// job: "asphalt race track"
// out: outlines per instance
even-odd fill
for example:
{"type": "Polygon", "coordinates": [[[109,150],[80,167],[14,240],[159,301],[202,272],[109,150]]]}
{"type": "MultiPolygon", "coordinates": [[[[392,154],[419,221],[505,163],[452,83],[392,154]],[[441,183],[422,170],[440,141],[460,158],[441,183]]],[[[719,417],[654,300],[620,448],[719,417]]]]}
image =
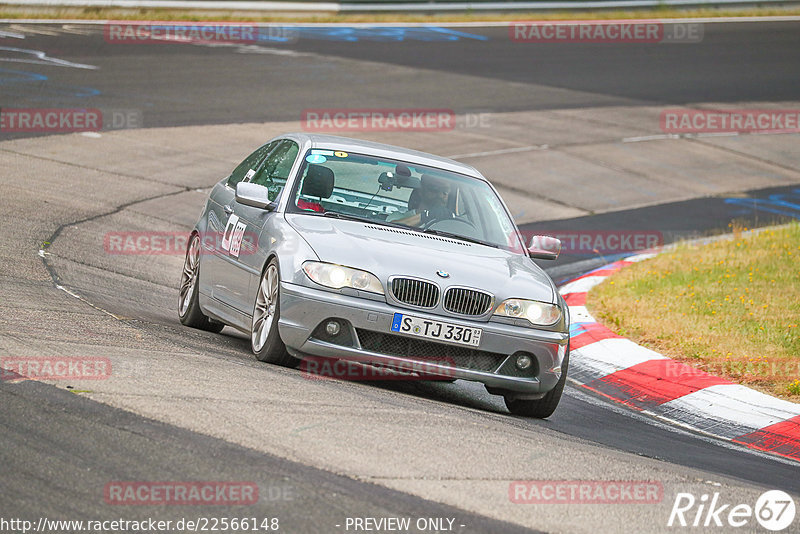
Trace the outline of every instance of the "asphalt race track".
{"type": "MultiPolygon", "coordinates": [[[[452,110],[458,125],[447,132],[380,131],[344,133],[450,156],[476,166],[494,182],[525,232],[653,232],[663,242],[724,232],[733,219],[752,227],[800,218],[800,133],[672,137],[661,129],[658,116],[665,108],[797,110],[800,106],[800,21],[705,24],[702,42],[638,44],[515,43],[505,27],[369,28],[293,28],[288,42],[115,44],[104,39],[102,25],[0,23],[0,108],[87,108],[103,110],[104,128],[96,133],[1,132],[0,258],[0,356],[108,357],[113,370],[106,381],[0,381],[0,519],[84,519],[279,518],[281,532],[347,532],[347,518],[450,518],[455,532],[659,532],[684,530],[666,525],[677,493],[719,494],[722,503],[753,505],[764,490],[779,489],[800,497],[800,470],[794,461],[759,453],[662,423],[569,385],[557,412],[545,422],[508,416],[501,400],[472,383],[311,381],[299,371],[260,364],[251,355],[247,338],[227,327],[219,336],[183,328],[177,320],[177,286],[182,254],[130,255],[111,253],[103,241],[110,232],[186,232],[193,225],[209,189],[257,145],[282,132],[303,129],[302,111],[345,108],[431,108],[452,110]],[[259,485],[259,502],[248,506],[131,506],[108,504],[103,489],[118,481],[248,481],[259,485]],[[509,483],[520,480],[656,481],[664,491],[657,502],[642,504],[514,504],[509,497],[509,483]]],[[[577,250],[546,266],[556,280],[580,273],[629,251],[577,250]]],[[[764,531],[753,518],[741,531],[764,531]]],[[[799,518],[784,532],[800,532],[799,518]]],[[[431,526],[414,532],[446,532],[431,526]]]]}

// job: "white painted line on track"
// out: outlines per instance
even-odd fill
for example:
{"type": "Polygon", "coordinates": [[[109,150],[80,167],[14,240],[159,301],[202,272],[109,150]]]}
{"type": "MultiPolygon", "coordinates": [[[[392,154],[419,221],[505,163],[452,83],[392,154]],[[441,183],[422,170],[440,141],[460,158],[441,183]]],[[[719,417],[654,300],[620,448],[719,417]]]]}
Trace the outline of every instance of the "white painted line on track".
{"type": "Polygon", "coordinates": [[[500,155],[504,154],[524,152],[540,150],[547,150],[550,146],[546,144],[542,145],[533,145],[527,146],[493,150],[489,151],[460,154],[446,156],[451,159],[462,158],[480,157],[487,156],[500,155]]]}
{"type": "Polygon", "coordinates": [[[15,47],[0,47],[0,52],[7,52],[18,53],[24,56],[31,56],[29,57],[0,57],[0,61],[47,65],[51,66],[68,67],[82,69],[95,70],[99,67],[92,65],[76,63],[48,56],[45,52],[37,50],[17,48],[15,47]]]}
{"type": "Polygon", "coordinates": [[[668,409],[672,406],[680,406],[686,411],[690,411],[702,414],[707,413],[713,413],[716,419],[728,421],[732,424],[740,424],[744,420],[756,430],[791,418],[800,415],[800,405],[764,394],[739,384],[721,384],[707,387],[665,403],[661,407],[668,409]]]}
{"type": "Polygon", "coordinates": [[[657,134],[653,135],[623,138],[620,142],[625,143],[641,142],[657,140],[676,139],[680,139],[680,136],[676,134],[657,134]]]}
{"type": "MultiPolygon", "coordinates": [[[[604,281],[606,277],[604,276],[587,276],[575,280],[564,285],[559,288],[559,292],[563,295],[574,293],[580,293],[587,292],[604,281]]],[[[570,306],[570,310],[578,307],[570,306]]]]}
{"type": "MultiPolygon", "coordinates": [[[[119,316],[92,303],[80,295],[59,284],[55,284],[56,289],[60,290],[73,297],[79,300],[93,308],[112,317],[117,320],[125,320],[125,317],[119,316]]],[[[45,264],[47,263],[46,256],[53,255],[44,249],[38,249],[38,256],[44,260],[45,264]]]]}
{"type": "MultiPolygon", "coordinates": [[[[696,133],[693,137],[699,138],[722,137],[733,137],[741,135],[739,132],[709,132],[707,133],[696,133]]],[[[771,132],[763,132],[766,133],[773,133],[771,132]]]]}
{"type": "Polygon", "coordinates": [[[0,38],[8,38],[25,39],[25,35],[23,34],[12,32],[4,31],[0,30],[0,38]]]}
{"type": "Polygon", "coordinates": [[[622,338],[607,338],[572,350],[571,352],[578,353],[581,364],[596,370],[602,369],[609,371],[601,376],[606,376],[625,369],[653,360],[667,360],[666,356],[641,346],[628,339],[622,338]]]}
{"type": "Polygon", "coordinates": [[[597,321],[594,318],[588,311],[587,306],[573,305],[569,305],[570,320],[570,324],[583,323],[593,323],[597,321]]]}

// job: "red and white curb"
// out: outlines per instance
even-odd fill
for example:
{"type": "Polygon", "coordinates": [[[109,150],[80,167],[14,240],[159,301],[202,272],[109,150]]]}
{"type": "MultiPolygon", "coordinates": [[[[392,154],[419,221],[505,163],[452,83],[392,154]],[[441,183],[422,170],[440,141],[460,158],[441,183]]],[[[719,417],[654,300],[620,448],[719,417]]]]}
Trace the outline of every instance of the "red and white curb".
{"type": "Polygon", "coordinates": [[[627,265],[653,257],[655,253],[642,253],[614,262],[574,279],[559,288],[570,309],[571,352],[569,378],[576,384],[636,410],[705,434],[800,461],[800,405],[770,396],[712,375],[654,352],[616,334],[593,318],[586,309],[586,297],[589,290],[627,265]]]}

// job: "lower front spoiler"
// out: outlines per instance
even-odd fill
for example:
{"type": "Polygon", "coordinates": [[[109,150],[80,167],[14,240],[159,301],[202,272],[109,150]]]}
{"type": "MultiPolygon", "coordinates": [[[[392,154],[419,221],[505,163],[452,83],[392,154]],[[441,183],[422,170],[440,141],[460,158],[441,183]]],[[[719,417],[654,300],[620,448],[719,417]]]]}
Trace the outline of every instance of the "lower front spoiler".
{"type": "Polygon", "coordinates": [[[439,361],[373,351],[355,343],[350,345],[331,342],[311,335],[323,320],[333,317],[345,320],[355,329],[363,329],[388,332],[395,309],[383,302],[299,286],[282,282],[281,289],[279,329],[283,340],[292,355],[299,358],[306,356],[329,358],[396,368],[403,372],[411,371],[423,375],[482,382],[492,394],[509,394],[513,397],[535,399],[554,388],[560,377],[560,367],[568,339],[568,333],[530,330],[504,324],[488,323],[470,323],[466,321],[447,318],[452,322],[481,327],[484,331],[485,351],[509,355],[523,349],[537,356],[540,372],[535,376],[514,376],[497,372],[505,363],[499,364],[493,370],[468,368],[449,365],[439,361]]]}
{"type": "Polygon", "coordinates": [[[537,378],[518,378],[486,372],[450,367],[432,362],[376,353],[360,348],[347,347],[309,338],[297,352],[289,348],[289,352],[300,359],[305,354],[315,356],[348,360],[366,364],[380,364],[406,372],[412,371],[446,378],[470,380],[480,382],[492,389],[510,391],[528,394],[547,393],[541,390],[541,381],[537,378]]]}

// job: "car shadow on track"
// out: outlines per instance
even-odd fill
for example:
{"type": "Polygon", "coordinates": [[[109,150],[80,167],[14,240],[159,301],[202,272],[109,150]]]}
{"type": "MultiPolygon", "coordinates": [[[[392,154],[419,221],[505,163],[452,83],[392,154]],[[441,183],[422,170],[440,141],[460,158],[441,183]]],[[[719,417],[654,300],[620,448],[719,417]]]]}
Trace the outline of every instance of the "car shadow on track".
{"type": "MultiPolygon", "coordinates": [[[[299,374],[310,381],[314,381],[323,384],[350,383],[412,396],[422,399],[499,414],[509,414],[501,397],[489,394],[481,384],[463,380],[451,382],[440,380],[425,380],[416,376],[396,377],[387,380],[373,379],[357,379],[311,375],[302,363],[298,368],[289,370],[299,374]]],[[[221,333],[212,337],[223,338],[227,347],[241,349],[241,356],[245,359],[252,359],[249,339],[246,335],[230,327],[226,327],[221,333]]],[[[266,369],[279,369],[276,366],[255,361],[257,365],[262,366],[266,369]]]]}

